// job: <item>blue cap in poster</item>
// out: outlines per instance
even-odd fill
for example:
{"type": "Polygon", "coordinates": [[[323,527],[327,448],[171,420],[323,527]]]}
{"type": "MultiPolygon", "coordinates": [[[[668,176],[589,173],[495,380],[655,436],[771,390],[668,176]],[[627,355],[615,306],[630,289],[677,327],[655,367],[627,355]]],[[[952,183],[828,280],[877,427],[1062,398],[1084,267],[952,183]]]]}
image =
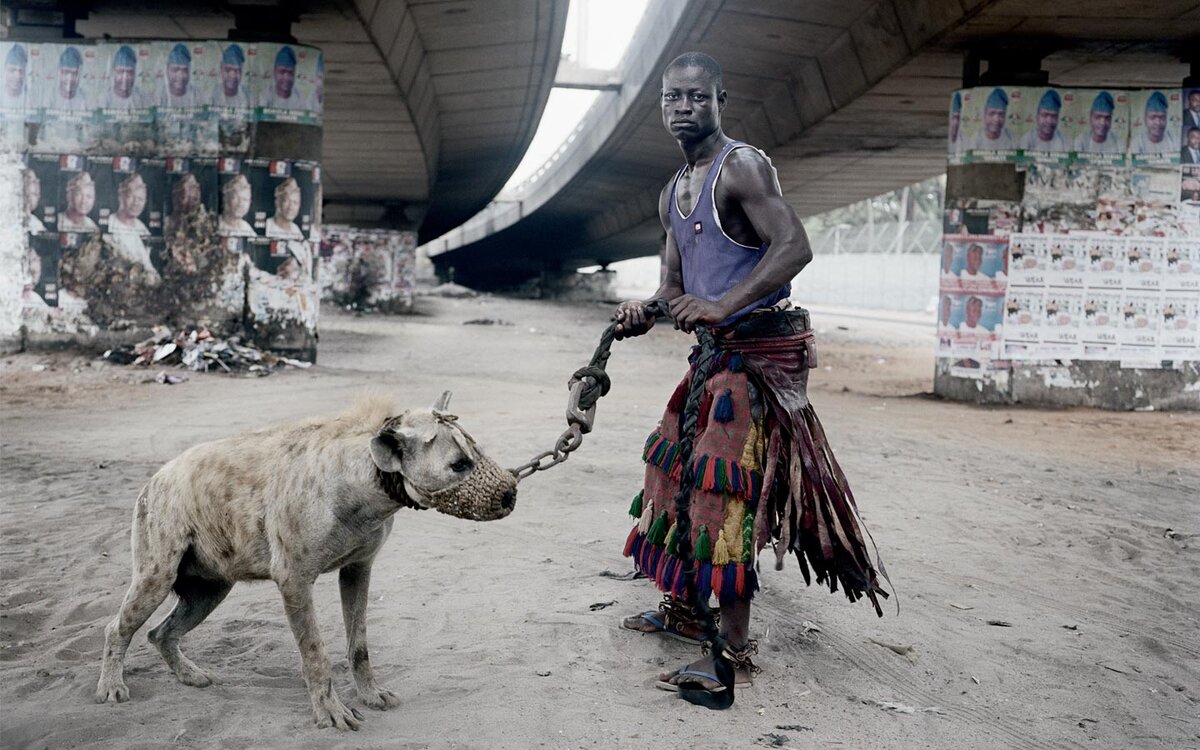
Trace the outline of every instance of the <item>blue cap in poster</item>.
{"type": "Polygon", "coordinates": [[[81,67],[82,63],[82,56],[75,47],[71,46],[66,48],[60,56],[58,63],[60,68],[72,68],[77,69],[81,67]]]}
{"type": "Polygon", "coordinates": [[[1062,104],[1061,98],[1057,91],[1053,90],[1047,90],[1039,100],[1038,109],[1041,110],[1056,112],[1060,111],[1062,104]]]}
{"type": "Polygon", "coordinates": [[[5,65],[25,67],[27,63],[27,53],[22,44],[15,44],[9,51],[6,57],[5,65]]]}
{"type": "Polygon", "coordinates": [[[278,67],[295,68],[297,60],[295,54],[290,46],[283,46],[278,52],[274,61],[274,65],[278,67]]]}
{"type": "Polygon", "coordinates": [[[191,55],[186,45],[179,43],[174,46],[169,54],[168,65],[189,65],[191,61],[191,55]]]}
{"type": "Polygon", "coordinates": [[[1147,100],[1145,112],[1167,112],[1168,106],[1166,97],[1160,91],[1155,91],[1147,100]]]}
{"type": "Polygon", "coordinates": [[[324,71],[324,62],[323,53],[318,53],[316,65],[316,70],[321,73],[325,72],[324,71]]]}
{"type": "Polygon", "coordinates": [[[132,68],[136,67],[136,56],[132,48],[126,45],[121,45],[114,56],[113,63],[113,68],[122,67],[132,68]]]}
{"type": "Polygon", "coordinates": [[[952,98],[951,109],[951,113],[956,113],[961,112],[962,106],[962,101],[960,92],[955,92],[952,98]]]}
{"type": "Polygon", "coordinates": [[[992,109],[1006,109],[1008,105],[1009,101],[1008,97],[1004,91],[999,88],[994,88],[985,103],[985,108],[992,109]]]}
{"type": "Polygon", "coordinates": [[[1106,91],[1101,91],[1095,98],[1091,107],[1091,111],[1101,113],[1111,114],[1115,108],[1114,100],[1111,94],[1106,91]]]}
{"type": "Polygon", "coordinates": [[[222,57],[221,63],[224,65],[242,66],[244,64],[245,56],[243,51],[240,46],[235,43],[225,48],[222,57]]]}

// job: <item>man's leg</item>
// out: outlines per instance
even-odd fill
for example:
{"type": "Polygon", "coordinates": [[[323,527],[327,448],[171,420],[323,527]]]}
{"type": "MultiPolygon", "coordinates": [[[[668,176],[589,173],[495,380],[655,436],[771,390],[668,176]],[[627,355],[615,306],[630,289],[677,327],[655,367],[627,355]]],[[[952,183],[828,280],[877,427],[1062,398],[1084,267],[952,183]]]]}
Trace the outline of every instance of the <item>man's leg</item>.
{"type": "MultiPolygon", "coordinates": [[[[749,643],[749,627],[751,604],[750,599],[734,599],[722,604],[720,634],[726,641],[731,649],[738,650],[745,649],[749,643]]],[[[708,674],[715,674],[715,661],[713,655],[709,654],[698,660],[679,669],[660,674],[659,681],[673,685],[678,685],[684,682],[694,682],[706,689],[714,689],[721,686],[719,682],[692,674],[681,674],[681,672],[698,672],[708,674]]],[[[738,684],[749,681],[751,674],[748,668],[737,669],[736,678],[738,684]]]]}
{"type": "Polygon", "coordinates": [[[681,641],[696,644],[700,643],[705,637],[704,629],[700,623],[694,610],[681,600],[666,594],[657,609],[646,611],[626,617],[621,622],[623,628],[647,634],[662,633],[681,641]]]}

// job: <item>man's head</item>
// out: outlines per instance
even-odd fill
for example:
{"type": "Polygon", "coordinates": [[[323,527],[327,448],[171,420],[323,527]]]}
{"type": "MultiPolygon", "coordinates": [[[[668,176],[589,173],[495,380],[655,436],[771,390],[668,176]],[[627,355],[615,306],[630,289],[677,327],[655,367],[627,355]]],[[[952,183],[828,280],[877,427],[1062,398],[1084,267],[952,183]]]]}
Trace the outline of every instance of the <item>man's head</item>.
{"type": "Polygon", "coordinates": [[[966,269],[969,274],[977,274],[982,266],[983,254],[984,254],[982,246],[978,244],[973,244],[968,247],[966,255],[966,269]]]}
{"type": "Polygon", "coordinates": [[[117,51],[113,58],[111,74],[114,95],[122,99],[128,99],[132,94],[136,78],[136,69],[137,61],[136,56],[132,48],[123,44],[117,51]]]}
{"type": "Polygon", "coordinates": [[[1112,125],[1113,113],[1115,105],[1112,95],[1106,91],[1102,91],[1094,99],[1090,110],[1089,123],[1092,141],[1096,143],[1104,143],[1107,139],[1112,125]]]}
{"type": "Polygon", "coordinates": [[[1144,119],[1147,135],[1151,143],[1159,143],[1163,141],[1166,129],[1168,105],[1166,97],[1160,92],[1154,91],[1147,100],[1145,108],[1144,119]]]}
{"type": "Polygon", "coordinates": [[[1057,91],[1047,90],[1040,99],[1037,109],[1035,126],[1039,140],[1046,142],[1052,140],[1057,128],[1062,102],[1061,98],[1057,91]]]}
{"type": "Polygon", "coordinates": [[[130,222],[138,218],[145,209],[147,201],[147,187],[142,177],[135,173],[125,178],[118,187],[118,217],[125,222],[130,222]]]}
{"type": "Polygon", "coordinates": [[[1189,149],[1200,149],[1200,128],[1193,127],[1188,130],[1187,135],[1187,144],[1189,149]]]}
{"type": "Polygon", "coordinates": [[[225,184],[222,189],[223,215],[227,220],[234,221],[241,219],[250,209],[252,201],[252,195],[251,186],[246,176],[242,174],[238,174],[225,184]]]}
{"type": "Polygon", "coordinates": [[[301,207],[301,192],[298,184],[294,178],[288,177],[276,187],[274,193],[276,214],[282,216],[288,221],[294,221],[298,215],[301,207]]]}
{"type": "Polygon", "coordinates": [[[950,132],[949,139],[951,143],[957,142],[961,120],[962,101],[961,94],[956,91],[952,98],[950,114],[950,132]]]}
{"type": "Polygon", "coordinates": [[[1200,89],[1197,89],[1190,92],[1188,96],[1188,109],[1194,112],[1200,113],[1200,89]]]}
{"type": "Polygon", "coordinates": [[[201,205],[201,188],[198,180],[192,173],[184,173],[175,183],[172,187],[172,204],[174,213],[181,214],[195,209],[201,205]]]}
{"type": "Polygon", "coordinates": [[[91,176],[86,172],[79,172],[68,181],[66,192],[67,193],[68,211],[77,221],[80,215],[85,215],[91,212],[95,204],[95,184],[91,176]]]}
{"type": "Polygon", "coordinates": [[[674,59],[664,70],[661,102],[663,123],[670,134],[681,142],[693,142],[700,141],[720,130],[720,117],[726,101],[726,93],[723,88],[721,67],[714,58],[699,52],[688,52],[674,59]]]}
{"type": "Polygon", "coordinates": [[[22,44],[15,44],[10,48],[5,61],[5,90],[7,95],[11,97],[20,96],[24,91],[27,62],[27,53],[22,44]]]}
{"type": "Polygon", "coordinates": [[[1001,88],[995,88],[986,100],[984,110],[984,128],[986,137],[990,140],[995,140],[999,138],[1005,125],[1008,102],[1008,95],[1001,88]]]}
{"type": "Polygon", "coordinates": [[[61,53],[58,64],[59,84],[59,96],[64,99],[72,99],[77,95],[82,63],[82,56],[76,47],[70,46],[61,53]]]}
{"type": "Polygon", "coordinates": [[[168,89],[171,96],[180,97],[187,95],[190,77],[191,54],[185,44],[179,43],[174,46],[169,55],[167,65],[167,77],[168,89]]]}
{"type": "Polygon", "coordinates": [[[26,210],[30,212],[34,211],[37,207],[40,201],[40,181],[37,175],[31,169],[26,169],[23,173],[23,179],[24,195],[26,210]]]}
{"type": "Polygon", "coordinates": [[[223,94],[227,97],[234,97],[238,95],[242,77],[245,57],[243,51],[239,45],[233,44],[225,48],[221,62],[221,77],[223,94]]]}
{"type": "Polygon", "coordinates": [[[290,46],[285,46],[280,48],[275,58],[273,70],[274,90],[277,97],[286,99],[291,97],[295,81],[296,55],[290,46]]]}
{"type": "Polygon", "coordinates": [[[967,326],[974,329],[978,324],[982,314],[983,303],[981,298],[972,296],[967,301],[965,307],[965,321],[967,326]]]}

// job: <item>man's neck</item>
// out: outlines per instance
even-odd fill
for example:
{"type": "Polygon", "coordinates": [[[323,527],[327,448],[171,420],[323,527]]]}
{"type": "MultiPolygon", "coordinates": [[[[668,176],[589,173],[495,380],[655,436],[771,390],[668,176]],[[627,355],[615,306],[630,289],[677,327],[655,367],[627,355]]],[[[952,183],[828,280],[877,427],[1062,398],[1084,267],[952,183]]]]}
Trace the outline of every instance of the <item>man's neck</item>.
{"type": "Polygon", "coordinates": [[[694,169],[697,164],[703,161],[711,162],[730,140],[719,128],[712,133],[702,139],[694,141],[679,141],[679,145],[685,157],[688,167],[694,169]]]}

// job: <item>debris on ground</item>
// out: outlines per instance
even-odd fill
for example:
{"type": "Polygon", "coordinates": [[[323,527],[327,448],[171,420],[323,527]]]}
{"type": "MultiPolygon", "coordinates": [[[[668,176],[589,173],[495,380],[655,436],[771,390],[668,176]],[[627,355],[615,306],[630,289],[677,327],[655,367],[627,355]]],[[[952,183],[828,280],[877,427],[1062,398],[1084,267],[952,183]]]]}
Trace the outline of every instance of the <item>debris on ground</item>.
{"type": "Polygon", "coordinates": [[[894,644],[873,638],[869,638],[868,641],[874,644],[888,649],[901,656],[907,655],[913,652],[914,648],[912,645],[902,644],[894,644]]]}
{"type": "Polygon", "coordinates": [[[646,576],[638,571],[630,571],[622,573],[617,573],[605,568],[598,575],[601,577],[611,578],[616,580],[629,581],[645,578],[646,576]]]}
{"type": "MultiPolygon", "coordinates": [[[[277,369],[287,366],[305,369],[313,363],[273,354],[243,343],[240,337],[234,336],[224,339],[215,336],[206,328],[189,327],[175,333],[165,326],[155,326],[151,337],[136,344],[125,344],[106,351],[102,358],[116,364],[148,366],[174,366],[200,372],[215,371],[244,372],[254,376],[265,376],[277,369]]],[[[169,374],[164,371],[159,373],[156,382],[170,385],[185,382],[188,378],[169,374]]]]}
{"type": "Polygon", "coordinates": [[[611,601],[603,602],[598,602],[594,603],[589,606],[589,610],[596,611],[604,609],[617,603],[616,599],[611,601]]]}
{"type": "Polygon", "coordinates": [[[861,699],[863,704],[876,706],[886,711],[904,714],[927,713],[932,713],[940,715],[946,714],[940,707],[917,707],[890,701],[883,701],[872,699],[861,699]]]}
{"type": "Polygon", "coordinates": [[[463,321],[462,325],[478,325],[489,326],[493,325],[506,326],[513,326],[514,324],[505,320],[490,318],[477,318],[474,319],[463,321]]]}

